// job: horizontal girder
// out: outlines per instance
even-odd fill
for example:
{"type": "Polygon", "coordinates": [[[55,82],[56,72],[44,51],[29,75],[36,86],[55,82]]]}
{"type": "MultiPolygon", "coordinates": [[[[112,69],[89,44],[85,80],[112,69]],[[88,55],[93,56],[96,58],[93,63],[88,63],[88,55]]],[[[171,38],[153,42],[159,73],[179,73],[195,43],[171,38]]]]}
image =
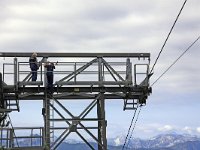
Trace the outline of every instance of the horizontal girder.
{"type": "MultiPolygon", "coordinates": [[[[77,92],[75,93],[84,92],[90,92],[88,93],[97,92],[124,92],[122,93],[131,92],[143,92],[144,87],[135,86],[133,87],[101,87],[78,87],[74,86],[76,87],[54,87],[54,91],[57,92],[77,92]]],[[[18,87],[18,93],[28,92],[32,93],[36,93],[45,92],[45,87],[18,87]]],[[[5,85],[3,93],[15,93],[15,90],[14,86],[10,86],[6,87],[5,85]]]]}
{"type": "MultiPolygon", "coordinates": [[[[38,57],[127,57],[125,58],[129,57],[144,58],[150,58],[150,53],[37,53],[38,57]]],[[[29,57],[33,54],[31,53],[26,53],[20,52],[16,53],[12,52],[8,52],[4,53],[0,53],[0,57],[29,57]]]]}
{"type": "MultiPolygon", "coordinates": [[[[73,95],[61,96],[59,95],[58,97],[56,94],[52,96],[56,96],[57,99],[62,100],[84,100],[93,99],[99,95],[100,94],[91,94],[91,95],[87,97],[83,95],[75,95],[77,94],[73,95]]],[[[128,97],[126,96],[122,96],[114,94],[104,94],[105,101],[107,99],[111,99],[115,100],[120,99],[127,99],[125,98],[132,99],[138,99],[143,95],[137,94],[139,95],[129,95],[128,97]]],[[[35,95],[32,95],[19,97],[19,100],[43,100],[45,99],[45,95],[43,94],[39,94],[35,95]]],[[[5,94],[4,100],[14,100],[16,99],[16,95],[14,94],[5,94]]],[[[51,98],[51,96],[48,97],[51,98]]]]}

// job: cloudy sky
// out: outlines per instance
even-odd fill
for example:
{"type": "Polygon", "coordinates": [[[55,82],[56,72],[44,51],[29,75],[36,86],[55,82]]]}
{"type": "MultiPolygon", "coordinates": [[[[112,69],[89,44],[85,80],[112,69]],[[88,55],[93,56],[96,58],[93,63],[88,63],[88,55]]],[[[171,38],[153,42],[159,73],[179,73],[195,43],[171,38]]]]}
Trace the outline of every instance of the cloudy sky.
{"type": "MultiPolygon", "coordinates": [[[[147,52],[151,53],[151,66],[152,66],[165,39],[184,1],[185,0],[83,0],[11,0],[0,0],[0,52],[78,52],[127,52],[132,53],[143,52],[147,52]]],[[[174,67],[153,86],[153,93],[149,98],[146,106],[142,109],[133,137],[147,137],[166,132],[191,133],[200,136],[200,120],[198,116],[200,113],[200,74],[199,61],[200,54],[199,49],[200,42],[198,41],[176,64],[174,67]]],[[[171,35],[155,68],[151,83],[153,83],[166,69],[200,34],[200,0],[188,0],[184,9],[171,35]]],[[[106,108],[108,124],[108,137],[113,137],[126,133],[133,115],[132,111],[122,112],[123,101],[108,101],[106,108]]],[[[30,119],[25,123],[20,118],[30,118],[24,114],[31,113],[41,115],[41,103],[36,103],[33,109],[31,102],[23,102],[20,113],[11,114],[14,126],[19,126],[23,124],[30,125],[42,125],[41,118],[34,122],[30,119]]],[[[10,60],[8,59],[0,58],[2,63],[10,60]]]]}

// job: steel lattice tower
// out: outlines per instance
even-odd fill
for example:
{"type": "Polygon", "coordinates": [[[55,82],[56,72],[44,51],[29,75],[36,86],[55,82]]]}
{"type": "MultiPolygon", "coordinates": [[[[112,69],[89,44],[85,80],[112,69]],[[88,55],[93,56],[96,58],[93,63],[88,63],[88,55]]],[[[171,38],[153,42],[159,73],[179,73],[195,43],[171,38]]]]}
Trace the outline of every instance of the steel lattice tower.
{"type": "MultiPolygon", "coordinates": [[[[123,110],[131,110],[135,109],[137,105],[146,105],[146,100],[151,92],[151,88],[149,85],[149,81],[150,75],[149,73],[150,53],[38,53],[38,58],[41,58],[37,81],[30,81],[31,73],[28,69],[29,63],[18,61],[21,59],[30,57],[32,53],[0,53],[0,57],[14,57],[14,63],[3,63],[3,71],[0,75],[0,121],[2,127],[0,129],[0,143],[4,143],[6,148],[16,148],[17,146],[15,141],[18,137],[12,133],[16,129],[3,127],[6,123],[7,114],[8,114],[14,111],[19,111],[20,106],[19,103],[23,100],[39,100],[43,102],[43,107],[42,112],[44,119],[44,127],[40,127],[41,137],[40,135],[41,143],[40,147],[35,147],[32,145],[28,148],[42,149],[43,147],[54,150],[72,133],[77,134],[91,149],[95,149],[95,146],[88,141],[80,131],[83,131],[93,139],[99,150],[107,150],[107,146],[106,129],[107,125],[105,105],[105,101],[108,99],[120,99],[124,100],[123,110]],[[58,63],[58,69],[60,66],[61,71],[53,71],[56,76],[52,95],[48,94],[46,84],[46,79],[45,75],[46,71],[43,65],[49,58],[56,59],[70,59],[87,58],[87,62],[75,61],[63,61],[58,63]],[[90,101],[89,103],[82,111],[79,115],[75,115],[65,106],[64,101],[68,100],[85,100],[90,101]],[[13,68],[13,84],[9,85],[6,82],[7,69],[5,68],[10,64],[13,68]],[[97,126],[87,126],[84,122],[95,122],[97,126]],[[88,114],[95,108],[96,112],[93,117],[88,117],[88,114]],[[62,131],[56,139],[54,139],[54,134],[59,131],[62,131]],[[5,130],[11,136],[4,138],[3,137],[5,130]],[[65,123],[65,126],[56,126],[57,122],[65,123]],[[91,130],[97,130],[97,135],[93,132],[91,130]],[[132,64],[137,61],[138,62],[142,61],[142,63],[132,64]],[[66,68],[71,65],[71,70],[66,68]],[[112,61],[116,59],[118,61],[112,61]],[[6,145],[4,141],[7,141],[6,145]]],[[[33,129],[35,127],[29,127],[33,129]]],[[[16,128],[17,131],[20,128],[16,128]]]]}

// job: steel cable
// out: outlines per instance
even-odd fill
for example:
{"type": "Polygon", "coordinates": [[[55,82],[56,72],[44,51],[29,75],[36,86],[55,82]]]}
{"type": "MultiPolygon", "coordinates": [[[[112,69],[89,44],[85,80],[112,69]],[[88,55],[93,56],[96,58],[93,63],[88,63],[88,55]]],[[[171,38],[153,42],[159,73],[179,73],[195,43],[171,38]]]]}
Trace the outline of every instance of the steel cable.
{"type": "Polygon", "coordinates": [[[178,60],[190,49],[200,38],[200,36],[191,44],[190,45],[177,59],[163,72],[151,85],[152,86],[166,73],[170,70],[171,67],[175,65],[178,60]]]}
{"type": "Polygon", "coordinates": [[[123,150],[124,150],[128,137],[133,124],[134,119],[136,115],[137,110],[138,106],[135,110],[134,114],[132,118],[131,123],[129,127],[128,132],[125,139],[122,149],[123,150]]]}
{"type": "Polygon", "coordinates": [[[164,44],[163,44],[159,53],[156,59],[150,72],[151,73],[152,73],[159,58],[168,40],[170,35],[171,35],[172,32],[174,27],[175,27],[175,25],[184,7],[187,1],[188,0],[185,0],[176,18],[171,28],[169,33],[168,33],[167,37],[164,42],[164,44]]]}

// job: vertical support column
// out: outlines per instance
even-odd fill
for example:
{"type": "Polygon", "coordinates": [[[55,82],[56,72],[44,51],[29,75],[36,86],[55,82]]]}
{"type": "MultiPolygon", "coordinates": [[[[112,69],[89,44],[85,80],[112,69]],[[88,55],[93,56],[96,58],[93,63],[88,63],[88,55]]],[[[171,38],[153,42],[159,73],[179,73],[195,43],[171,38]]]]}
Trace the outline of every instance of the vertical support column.
{"type": "MultiPolygon", "coordinates": [[[[47,71],[45,67],[44,72],[44,83],[45,89],[44,96],[43,107],[45,108],[44,119],[45,135],[45,146],[49,148],[47,149],[50,149],[50,107],[49,102],[50,104],[50,99],[48,98],[47,91],[47,84],[46,71],[47,71]]],[[[44,63],[48,62],[47,61],[47,57],[44,57],[43,60],[44,63]]]]}
{"type": "MultiPolygon", "coordinates": [[[[4,108],[4,104],[3,93],[3,85],[2,78],[2,74],[0,71],[0,109],[3,109],[4,108]]],[[[3,113],[0,113],[0,128],[1,126],[4,122],[4,120],[2,120],[3,114],[5,113],[1,112],[3,113]]],[[[1,137],[3,133],[3,130],[1,130],[2,134],[1,132],[1,137]]]]}
{"type": "Polygon", "coordinates": [[[99,112],[98,118],[102,121],[99,121],[100,129],[101,142],[102,144],[104,146],[99,149],[101,150],[107,150],[107,142],[106,133],[107,121],[105,119],[105,105],[104,92],[101,92],[101,95],[99,100],[98,101],[99,109],[98,107],[100,114],[99,112]]]}
{"type": "Polygon", "coordinates": [[[9,148],[13,148],[14,146],[14,140],[13,136],[14,132],[14,129],[10,129],[10,135],[9,139],[10,137],[9,148]]]}
{"type": "MultiPolygon", "coordinates": [[[[100,122],[101,118],[101,112],[100,105],[100,101],[98,98],[97,103],[97,110],[98,124],[98,142],[102,144],[102,140],[100,139],[102,139],[101,132],[101,120],[100,122]]],[[[101,150],[102,148],[100,144],[98,144],[98,150],[101,150]]]]}
{"type": "Polygon", "coordinates": [[[0,108],[4,108],[4,104],[3,95],[3,86],[2,77],[2,73],[0,73],[0,108]]]}
{"type": "Polygon", "coordinates": [[[3,129],[0,128],[0,143],[2,146],[3,142],[3,129]]]}
{"type": "Polygon", "coordinates": [[[45,145],[44,146],[45,142],[45,130],[43,126],[41,130],[42,132],[42,143],[41,144],[43,148],[45,145]]]}
{"type": "Polygon", "coordinates": [[[129,85],[132,84],[132,63],[130,62],[130,58],[127,58],[126,65],[126,80],[127,80],[129,85]]]}
{"type": "Polygon", "coordinates": [[[15,90],[16,102],[16,106],[19,113],[19,108],[20,110],[19,106],[18,93],[18,79],[19,75],[18,68],[18,62],[16,56],[14,59],[14,84],[15,90]]]}
{"type": "Polygon", "coordinates": [[[17,69],[17,58],[15,56],[14,61],[14,81],[15,91],[19,90],[18,89],[17,78],[18,80],[18,76],[17,72],[18,74],[17,69]]]}
{"type": "Polygon", "coordinates": [[[100,95],[101,95],[100,97],[97,101],[97,108],[98,124],[98,139],[99,143],[101,143],[103,146],[103,147],[99,144],[98,145],[98,150],[107,150],[107,145],[106,132],[106,128],[107,124],[105,118],[105,103],[103,87],[103,71],[102,58],[99,57],[98,60],[98,68],[99,76],[98,74],[99,82],[100,82],[99,87],[102,88],[100,92],[101,92],[100,95]]]}
{"type": "Polygon", "coordinates": [[[2,77],[2,73],[0,71],[0,92],[4,91],[3,90],[3,82],[2,77]]]}
{"type": "Polygon", "coordinates": [[[74,82],[76,85],[77,77],[76,73],[77,69],[77,63],[75,61],[74,66],[74,71],[75,75],[74,78],[74,82]]]}
{"type": "MultiPolygon", "coordinates": [[[[6,109],[6,104],[5,106],[6,103],[4,99],[3,88],[3,81],[2,74],[0,71],[0,109],[6,109]]],[[[0,123],[0,127],[5,124],[5,119],[2,120],[3,116],[5,116],[5,112],[1,112],[0,115],[0,121],[1,119],[0,123]]]]}

